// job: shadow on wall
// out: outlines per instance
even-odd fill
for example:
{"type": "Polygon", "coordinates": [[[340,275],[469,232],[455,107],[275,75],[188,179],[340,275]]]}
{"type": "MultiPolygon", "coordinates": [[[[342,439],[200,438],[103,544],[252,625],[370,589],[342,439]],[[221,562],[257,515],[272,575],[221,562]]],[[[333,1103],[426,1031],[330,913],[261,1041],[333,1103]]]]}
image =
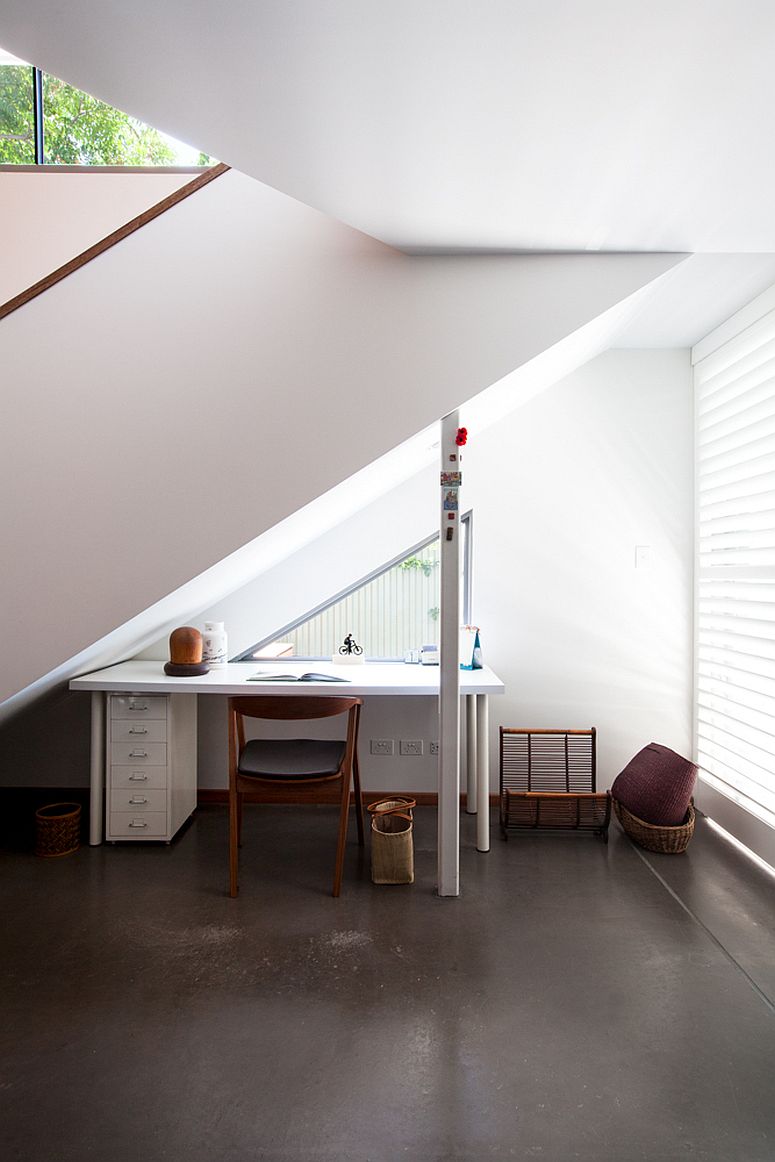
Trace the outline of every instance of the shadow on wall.
{"type": "Polygon", "coordinates": [[[0,728],[0,787],[88,788],[90,772],[90,696],[71,692],[62,683],[8,719],[0,728]]]}
{"type": "Polygon", "coordinates": [[[60,685],[8,719],[0,728],[0,844],[6,850],[31,850],[34,845],[34,812],[39,807],[65,798],[82,804],[82,843],[87,835],[90,763],[90,697],[67,691],[66,685],[60,685]]]}

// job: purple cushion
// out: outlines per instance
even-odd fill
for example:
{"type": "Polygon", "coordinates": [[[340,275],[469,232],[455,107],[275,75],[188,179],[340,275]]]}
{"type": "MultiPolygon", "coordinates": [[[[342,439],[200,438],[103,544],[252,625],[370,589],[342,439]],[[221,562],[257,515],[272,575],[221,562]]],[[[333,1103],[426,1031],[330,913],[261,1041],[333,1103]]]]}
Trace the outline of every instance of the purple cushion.
{"type": "Polygon", "coordinates": [[[663,745],[651,743],[636,754],[614,781],[610,792],[626,809],[647,823],[658,826],[680,826],[684,821],[696,781],[697,769],[694,764],[663,745]]]}

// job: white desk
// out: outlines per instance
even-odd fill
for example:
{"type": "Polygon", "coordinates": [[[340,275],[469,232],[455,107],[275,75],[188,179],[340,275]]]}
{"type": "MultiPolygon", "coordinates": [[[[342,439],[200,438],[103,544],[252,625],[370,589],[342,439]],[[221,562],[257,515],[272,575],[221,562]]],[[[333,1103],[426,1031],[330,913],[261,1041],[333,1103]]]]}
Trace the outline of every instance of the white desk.
{"type": "MultiPolygon", "coordinates": [[[[367,663],[357,666],[339,666],[320,661],[302,662],[282,660],[233,663],[200,677],[178,678],[167,676],[160,661],[130,661],[73,679],[69,685],[71,690],[92,692],[91,770],[90,775],[90,844],[95,845],[102,843],[104,833],[105,739],[105,698],[107,694],[227,695],[266,694],[296,696],[303,694],[351,695],[360,697],[389,696],[439,696],[439,667],[397,663],[367,663]],[[249,682],[247,677],[259,671],[300,674],[311,671],[336,674],[348,679],[347,683],[249,682]]],[[[460,671],[461,696],[466,696],[468,729],[468,766],[467,799],[470,812],[475,801],[477,814],[477,849],[489,851],[489,784],[488,695],[504,693],[504,684],[488,667],[478,671],[460,671]]]]}

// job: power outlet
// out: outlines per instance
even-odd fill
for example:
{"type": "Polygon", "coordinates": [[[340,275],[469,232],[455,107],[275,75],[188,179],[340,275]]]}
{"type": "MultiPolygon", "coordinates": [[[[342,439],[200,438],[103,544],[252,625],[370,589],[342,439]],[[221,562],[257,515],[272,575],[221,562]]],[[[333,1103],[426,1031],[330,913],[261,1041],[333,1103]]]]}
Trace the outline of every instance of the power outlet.
{"type": "Polygon", "coordinates": [[[370,753],[373,755],[392,756],[394,753],[394,740],[390,739],[372,739],[370,742],[370,753]]]}
{"type": "Polygon", "coordinates": [[[400,740],[400,755],[407,756],[419,756],[423,754],[423,740],[400,740]]]}
{"type": "Polygon", "coordinates": [[[429,745],[429,753],[432,755],[439,755],[439,741],[431,741],[429,745]]]}

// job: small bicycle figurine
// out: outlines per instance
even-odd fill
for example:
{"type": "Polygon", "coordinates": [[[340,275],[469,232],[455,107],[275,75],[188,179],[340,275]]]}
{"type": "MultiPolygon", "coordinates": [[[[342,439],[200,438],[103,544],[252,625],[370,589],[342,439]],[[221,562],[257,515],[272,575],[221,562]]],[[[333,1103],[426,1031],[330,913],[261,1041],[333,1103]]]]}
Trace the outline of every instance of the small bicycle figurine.
{"type": "Polygon", "coordinates": [[[339,653],[343,655],[352,656],[360,656],[363,652],[362,647],[357,644],[352,634],[349,634],[345,637],[343,645],[339,647],[339,653]]]}

